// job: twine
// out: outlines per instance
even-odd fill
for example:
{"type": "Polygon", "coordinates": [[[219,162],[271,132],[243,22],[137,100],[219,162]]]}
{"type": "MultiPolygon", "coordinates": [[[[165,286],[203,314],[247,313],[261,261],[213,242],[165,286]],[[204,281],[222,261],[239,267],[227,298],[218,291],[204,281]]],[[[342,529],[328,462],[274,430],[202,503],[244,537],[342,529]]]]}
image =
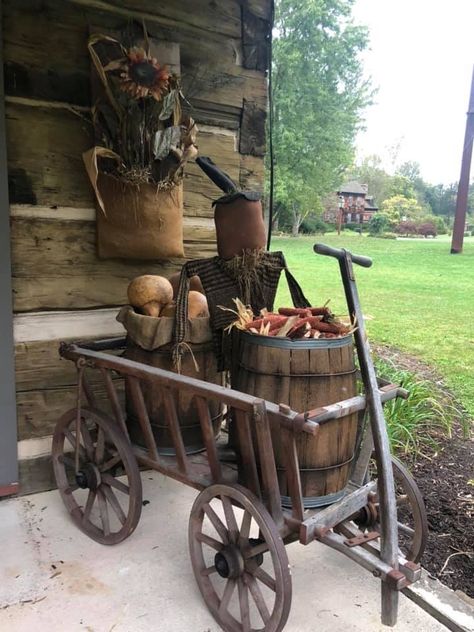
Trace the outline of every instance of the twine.
{"type": "Polygon", "coordinates": [[[195,370],[198,374],[199,370],[199,364],[198,364],[191,347],[187,342],[182,341],[175,346],[172,353],[172,357],[173,365],[177,373],[181,375],[182,363],[182,357],[187,350],[190,354],[195,368],[195,370]]]}

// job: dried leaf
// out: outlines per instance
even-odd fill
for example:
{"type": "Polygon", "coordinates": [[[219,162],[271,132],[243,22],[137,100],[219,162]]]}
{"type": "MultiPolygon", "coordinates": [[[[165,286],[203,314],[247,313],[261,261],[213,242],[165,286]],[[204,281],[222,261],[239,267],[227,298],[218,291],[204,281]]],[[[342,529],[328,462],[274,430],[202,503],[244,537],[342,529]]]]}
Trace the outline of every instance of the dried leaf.
{"type": "Polygon", "coordinates": [[[163,130],[158,130],[155,135],[153,143],[153,152],[155,159],[160,160],[164,159],[170,152],[171,148],[176,146],[179,142],[180,138],[180,131],[179,127],[169,127],[163,130]]]}
{"type": "MultiPolygon", "coordinates": [[[[173,115],[176,105],[176,101],[179,95],[177,90],[172,90],[162,99],[162,109],[159,116],[159,120],[163,121],[169,119],[173,115]]],[[[181,137],[181,131],[180,134],[181,137]]]]}
{"type": "Polygon", "coordinates": [[[281,328],[276,335],[276,337],[285,337],[292,327],[293,327],[297,320],[299,320],[299,316],[295,315],[288,318],[286,322],[281,328]]]}

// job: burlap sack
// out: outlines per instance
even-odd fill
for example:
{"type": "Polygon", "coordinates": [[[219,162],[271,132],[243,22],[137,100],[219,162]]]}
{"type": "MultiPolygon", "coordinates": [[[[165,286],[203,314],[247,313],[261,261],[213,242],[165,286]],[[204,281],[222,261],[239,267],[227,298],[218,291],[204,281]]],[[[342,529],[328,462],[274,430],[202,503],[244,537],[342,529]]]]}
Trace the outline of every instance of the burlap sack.
{"type": "Polygon", "coordinates": [[[98,254],[100,258],[151,259],[164,259],[174,257],[184,257],[183,242],[183,195],[182,184],[167,190],[158,191],[156,185],[146,183],[139,186],[125,183],[108,174],[98,173],[97,187],[103,202],[104,212],[99,208],[97,212],[97,226],[98,254]]]}
{"type": "MultiPolygon", "coordinates": [[[[147,351],[152,351],[172,342],[174,326],[174,318],[170,317],[163,317],[155,318],[148,316],[137,314],[132,307],[127,305],[122,307],[117,317],[117,321],[123,324],[131,341],[138,346],[147,351]]],[[[187,326],[185,342],[189,344],[202,344],[212,340],[212,334],[209,321],[209,318],[195,318],[187,321],[187,326]]]]}

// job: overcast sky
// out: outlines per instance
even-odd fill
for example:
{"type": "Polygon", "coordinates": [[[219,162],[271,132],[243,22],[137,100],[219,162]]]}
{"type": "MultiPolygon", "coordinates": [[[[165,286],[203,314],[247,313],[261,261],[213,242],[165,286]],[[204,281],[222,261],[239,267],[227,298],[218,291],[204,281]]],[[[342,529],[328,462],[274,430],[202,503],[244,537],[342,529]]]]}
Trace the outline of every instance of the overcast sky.
{"type": "MultiPolygon", "coordinates": [[[[399,145],[397,164],[410,160],[419,161],[423,178],[433,184],[442,183],[447,184],[458,180],[474,59],[474,0],[356,0],[353,15],[357,23],[366,24],[370,30],[370,49],[363,57],[367,74],[372,76],[373,84],[379,88],[374,104],[366,113],[366,132],[359,134],[357,145],[359,158],[373,153],[380,154],[388,171],[392,170],[393,162],[390,157],[390,148],[399,145]]],[[[474,175],[474,162],[470,173],[474,175]]]]}

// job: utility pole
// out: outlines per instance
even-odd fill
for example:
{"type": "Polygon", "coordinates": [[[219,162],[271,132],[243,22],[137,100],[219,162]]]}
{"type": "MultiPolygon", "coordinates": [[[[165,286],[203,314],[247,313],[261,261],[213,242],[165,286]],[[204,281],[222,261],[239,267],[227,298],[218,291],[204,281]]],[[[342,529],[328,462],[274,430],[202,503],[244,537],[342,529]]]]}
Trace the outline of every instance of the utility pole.
{"type": "Polygon", "coordinates": [[[470,172],[474,134],[474,68],[473,71],[470,95],[462,157],[461,171],[457,194],[456,211],[452,237],[451,252],[453,254],[461,253],[463,248],[463,242],[467,209],[469,188],[470,172]]]}

